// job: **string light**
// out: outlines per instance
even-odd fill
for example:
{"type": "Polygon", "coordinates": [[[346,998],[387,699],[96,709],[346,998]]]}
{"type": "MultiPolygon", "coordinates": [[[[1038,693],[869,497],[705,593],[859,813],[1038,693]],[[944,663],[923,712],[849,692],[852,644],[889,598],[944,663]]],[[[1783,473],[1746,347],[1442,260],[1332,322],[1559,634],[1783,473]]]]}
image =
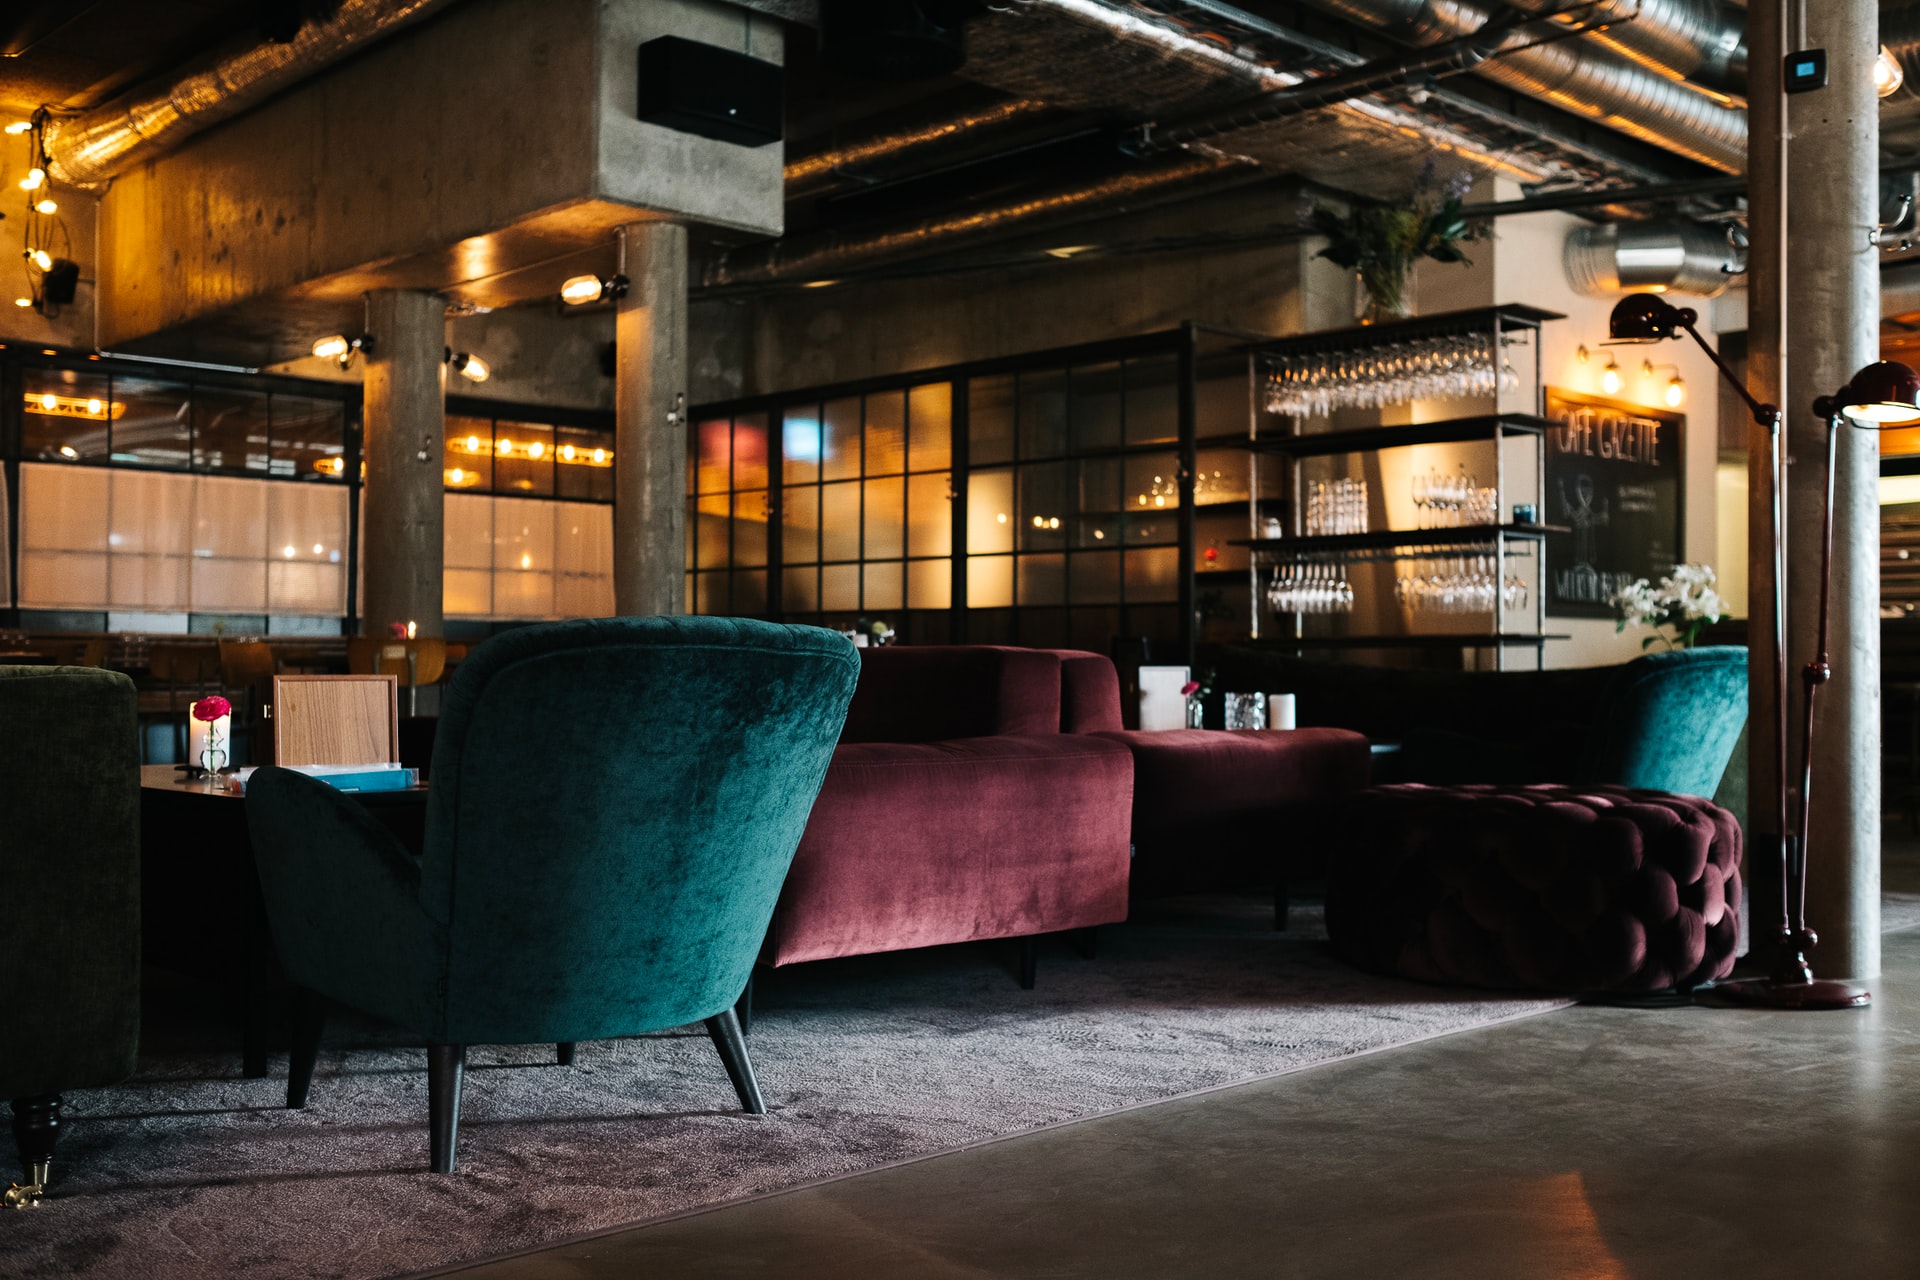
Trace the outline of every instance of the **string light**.
{"type": "Polygon", "coordinates": [[[44,170],[36,166],[29,169],[25,177],[20,180],[19,185],[21,189],[29,191],[37,190],[44,184],[46,176],[44,170]]]}
{"type": "Polygon", "coordinates": [[[50,215],[57,212],[58,205],[51,197],[37,202],[34,206],[35,212],[45,215],[50,215]]]}

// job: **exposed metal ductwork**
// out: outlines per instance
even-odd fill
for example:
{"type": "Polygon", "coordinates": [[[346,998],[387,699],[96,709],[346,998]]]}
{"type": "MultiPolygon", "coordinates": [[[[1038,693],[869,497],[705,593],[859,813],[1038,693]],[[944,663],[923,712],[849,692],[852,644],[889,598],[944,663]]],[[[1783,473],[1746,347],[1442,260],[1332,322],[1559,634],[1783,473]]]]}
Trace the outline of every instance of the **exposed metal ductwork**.
{"type": "Polygon", "coordinates": [[[450,0],[341,0],[330,19],[307,22],[289,42],[262,44],[219,59],[212,67],[153,92],[139,93],[123,101],[73,119],[49,118],[43,133],[51,177],[75,187],[96,187],[144,157],[175,146],[203,130],[252,107],[331,64],[454,2],[450,0]]]}
{"type": "Polygon", "coordinates": [[[1663,221],[1579,227],[1569,234],[1563,255],[1568,281],[1577,292],[1590,296],[1607,296],[1641,289],[1711,297],[1722,293],[1745,268],[1744,255],[1733,247],[1727,228],[1684,221],[1663,221]]]}
{"type": "Polygon", "coordinates": [[[788,198],[806,195],[847,177],[859,178],[864,167],[903,162],[921,154],[942,150],[1031,122],[1048,109],[1043,101],[1023,99],[963,112],[937,121],[824,150],[787,163],[783,171],[788,198]]]}
{"type": "MultiPolygon", "coordinates": [[[[1627,60],[1667,74],[1676,75],[1733,96],[1744,97],[1747,66],[1744,11],[1721,0],[1601,0],[1596,6],[1580,8],[1577,19],[1584,25],[1609,24],[1586,39],[1608,49],[1627,60]]],[[[1512,7],[1542,15],[1563,6],[1564,0],[1506,0],[1512,7]]]]}
{"type": "MultiPolygon", "coordinates": [[[[1541,98],[1634,137],[1725,172],[1744,171],[1747,130],[1745,111],[1722,95],[1628,61],[1582,39],[1530,48],[1509,47],[1477,70],[1485,78],[1541,98]]],[[[1420,45],[1468,35],[1486,25],[1491,11],[1468,0],[1307,0],[1321,10],[1420,45]]],[[[1647,0],[1645,10],[1658,10],[1654,0],[1647,0]]]]}
{"type": "Polygon", "coordinates": [[[706,265],[701,285],[709,287],[834,279],[844,273],[899,259],[965,247],[1018,232],[1035,231],[1056,223],[1131,211],[1198,192],[1255,180],[1263,176],[1259,167],[1238,159],[1211,154],[1193,154],[984,208],[936,216],[878,232],[846,234],[833,233],[776,240],[723,254],[706,265]]]}

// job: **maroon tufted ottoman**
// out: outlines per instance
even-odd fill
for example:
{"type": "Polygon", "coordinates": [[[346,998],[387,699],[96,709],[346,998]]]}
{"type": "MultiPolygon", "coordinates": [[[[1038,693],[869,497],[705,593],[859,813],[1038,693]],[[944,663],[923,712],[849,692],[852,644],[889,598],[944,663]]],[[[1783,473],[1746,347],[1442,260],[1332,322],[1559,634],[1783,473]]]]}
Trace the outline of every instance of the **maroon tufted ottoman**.
{"type": "Polygon", "coordinates": [[[1347,805],[1327,876],[1326,923],[1335,952],[1360,967],[1428,981],[1561,991],[1649,991],[1697,985],[1727,975],[1738,943],[1740,829],[1731,813],[1701,798],[1612,787],[1395,785],[1364,790],[1347,805]]]}

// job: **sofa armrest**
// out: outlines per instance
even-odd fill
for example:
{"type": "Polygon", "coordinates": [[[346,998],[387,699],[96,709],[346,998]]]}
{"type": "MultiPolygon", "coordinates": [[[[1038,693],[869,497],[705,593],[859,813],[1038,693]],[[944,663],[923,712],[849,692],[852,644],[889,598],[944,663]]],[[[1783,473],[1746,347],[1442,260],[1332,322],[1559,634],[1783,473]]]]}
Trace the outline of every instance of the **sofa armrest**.
{"type": "Polygon", "coordinates": [[[840,741],[847,742],[919,743],[992,736],[1057,734],[1061,725],[1061,661],[1055,652],[996,646],[891,646],[861,649],[861,671],[840,741]]]}
{"type": "Polygon", "coordinates": [[[249,828],[270,924],[283,967],[295,982],[365,1011],[422,1031],[431,1031],[440,1016],[440,975],[446,964],[446,922],[432,918],[420,900],[421,864],[393,833],[356,801],[324,783],[293,771],[269,767],[257,770],[248,781],[246,802],[249,828]]]}

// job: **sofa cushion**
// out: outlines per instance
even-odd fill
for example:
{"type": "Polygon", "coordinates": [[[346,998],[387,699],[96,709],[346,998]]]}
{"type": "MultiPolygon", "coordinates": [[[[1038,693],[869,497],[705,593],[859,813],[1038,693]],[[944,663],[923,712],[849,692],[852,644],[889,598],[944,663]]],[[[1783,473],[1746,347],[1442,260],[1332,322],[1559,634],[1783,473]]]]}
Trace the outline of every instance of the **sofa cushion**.
{"type": "Polygon", "coordinates": [[[1059,656],[1047,651],[991,646],[890,646],[862,649],[861,673],[841,739],[842,743],[919,743],[984,736],[1058,734],[1061,715],[1061,666],[1059,656]]]}
{"type": "Polygon", "coordinates": [[[1114,922],[1126,918],[1132,763],[1125,745],[1096,737],[1055,734],[1035,737],[993,736],[920,744],[841,743],[834,756],[776,909],[761,960],[774,965],[979,939],[1021,936],[1114,922]]]}
{"type": "Polygon", "coordinates": [[[1061,663],[1061,707],[1060,732],[1073,734],[1123,730],[1118,672],[1111,660],[1099,654],[1074,650],[1054,650],[1061,663]]]}

